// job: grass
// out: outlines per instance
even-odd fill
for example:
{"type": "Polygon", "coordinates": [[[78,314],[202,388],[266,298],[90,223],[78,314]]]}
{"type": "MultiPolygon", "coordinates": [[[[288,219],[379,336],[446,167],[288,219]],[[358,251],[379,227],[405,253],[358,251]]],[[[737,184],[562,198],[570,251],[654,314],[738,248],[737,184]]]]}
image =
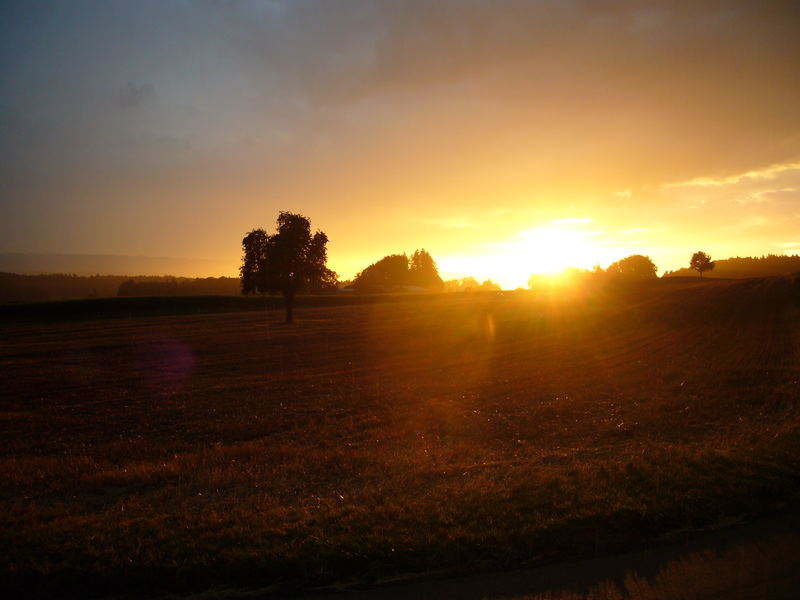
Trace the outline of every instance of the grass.
{"type": "Polygon", "coordinates": [[[689,553],[685,556],[668,561],[651,577],[629,570],[620,581],[607,580],[591,586],[584,592],[565,590],[548,591],[541,594],[510,597],[506,600],[689,600],[719,598],[746,598],[750,600],[770,600],[796,598],[798,579],[796,556],[798,537],[796,532],[784,532],[771,537],[768,542],[761,540],[738,544],[720,551],[706,549],[689,553]]]}
{"type": "Polygon", "coordinates": [[[586,290],[562,297],[528,294],[440,297],[419,301],[300,308],[295,326],[282,325],[280,311],[9,323],[2,326],[0,369],[5,386],[0,414],[1,432],[0,551],[3,586],[28,593],[86,595],[139,590],[188,591],[223,585],[288,590],[326,584],[368,581],[408,572],[491,569],[608,553],[713,524],[731,515],[759,514],[797,503],[800,468],[798,333],[798,284],[788,279],[741,282],[673,282],[648,287],[586,290]]]}

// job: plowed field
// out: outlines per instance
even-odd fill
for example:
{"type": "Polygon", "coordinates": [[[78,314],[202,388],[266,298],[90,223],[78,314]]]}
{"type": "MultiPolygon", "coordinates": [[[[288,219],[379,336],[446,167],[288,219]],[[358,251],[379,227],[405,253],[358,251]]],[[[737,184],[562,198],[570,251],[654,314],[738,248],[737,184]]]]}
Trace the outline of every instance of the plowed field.
{"type": "Polygon", "coordinates": [[[366,581],[407,572],[486,569],[602,554],[713,525],[728,517],[764,513],[795,502],[800,491],[800,287],[792,279],[736,282],[660,282],[650,287],[593,289],[559,295],[517,294],[445,297],[422,301],[298,309],[295,326],[281,324],[281,311],[16,323],[0,325],[0,434],[0,551],[3,585],[36,593],[86,594],[138,590],[190,590],[222,585],[282,590],[339,582],[366,581]]]}

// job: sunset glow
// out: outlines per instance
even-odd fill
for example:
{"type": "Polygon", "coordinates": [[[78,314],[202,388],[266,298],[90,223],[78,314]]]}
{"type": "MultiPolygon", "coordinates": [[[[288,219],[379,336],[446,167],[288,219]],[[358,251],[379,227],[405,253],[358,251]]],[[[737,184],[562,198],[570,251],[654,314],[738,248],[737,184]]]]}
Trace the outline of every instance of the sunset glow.
{"type": "MultiPolygon", "coordinates": [[[[556,219],[532,228],[522,230],[503,241],[486,245],[485,253],[468,256],[445,256],[440,259],[440,266],[445,276],[460,277],[472,274],[484,279],[491,279],[506,289],[526,288],[531,275],[557,275],[569,268],[589,270],[598,265],[605,267],[612,262],[626,255],[626,248],[621,245],[624,241],[595,228],[592,218],[573,218],[569,219],[556,219]]],[[[625,231],[616,235],[624,239],[625,231]]]]}
{"type": "Polygon", "coordinates": [[[519,255],[523,263],[527,265],[527,270],[533,273],[553,274],[561,271],[568,267],[589,268],[592,260],[597,254],[597,249],[591,241],[591,233],[546,226],[535,229],[523,231],[521,235],[522,239],[519,255]]]}
{"type": "Polygon", "coordinates": [[[524,286],[530,274],[605,265],[636,252],[650,256],[662,272],[687,265],[690,254],[701,247],[716,257],[793,253],[800,247],[800,122],[798,118],[800,54],[796,6],[767,9],[759,3],[583,3],[449,2],[353,2],[206,2],[10,3],[0,23],[3,85],[0,91],[0,163],[4,200],[0,209],[0,270],[64,270],[85,274],[139,270],[152,274],[236,276],[243,234],[255,227],[269,227],[280,209],[304,213],[330,237],[329,264],[345,280],[383,256],[426,248],[447,277],[491,278],[507,287],[524,286]],[[49,262],[42,255],[82,255],[49,262]]]}

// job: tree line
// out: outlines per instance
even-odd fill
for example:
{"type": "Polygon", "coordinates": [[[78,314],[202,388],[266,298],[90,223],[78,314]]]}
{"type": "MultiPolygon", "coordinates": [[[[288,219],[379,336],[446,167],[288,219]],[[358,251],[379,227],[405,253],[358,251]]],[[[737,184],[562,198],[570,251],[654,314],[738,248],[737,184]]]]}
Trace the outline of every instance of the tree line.
{"type": "Polygon", "coordinates": [[[444,291],[449,292],[461,292],[484,291],[501,291],[501,286],[490,279],[486,279],[482,283],[470,276],[471,277],[458,278],[444,281],[444,291]]]}
{"type": "MultiPolygon", "coordinates": [[[[623,282],[643,282],[657,279],[657,266],[648,256],[638,254],[627,257],[613,263],[603,270],[598,264],[593,270],[585,270],[574,268],[567,268],[561,277],[574,282],[578,281],[597,280],[623,282]]],[[[691,270],[697,271],[701,279],[704,272],[714,270],[716,262],[711,260],[711,256],[701,250],[693,254],[689,263],[691,270]]],[[[533,289],[551,283],[547,275],[532,274],[528,282],[528,287],[533,289]]]]}
{"type": "MultiPolygon", "coordinates": [[[[275,234],[269,234],[262,228],[252,229],[242,240],[243,257],[240,272],[241,289],[243,294],[258,293],[281,293],[285,299],[286,323],[292,323],[295,297],[300,292],[319,292],[338,288],[338,275],[327,267],[327,235],[319,230],[312,234],[309,218],[299,214],[282,211],[278,215],[275,234]]],[[[423,249],[414,252],[410,258],[404,254],[390,255],[367,267],[355,276],[352,287],[360,292],[387,291],[400,287],[440,291],[444,289],[444,284],[439,275],[435,262],[428,252],[423,249]]]]}
{"type": "MultiPolygon", "coordinates": [[[[318,229],[312,236],[309,218],[299,214],[281,211],[277,220],[276,234],[269,234],[262,228],[250,230],[242,240],[243,255],[240,277],[242,293],[281,293],[285,299],[287,323],[291,323],[295,295],[304,291],[320,291],[336,289],[339,284],[337,274],[326,266],[328,236],[318,229]]],[[[347,287],[362,293],[393,291],[400,291],[460,289],[464,280],[452,282],[447,286],[440,276],[435,261],[425,249],[418,249],[410,257],[404,253],[388,255],[359,272],[347,287]]],[[[621,281],[649,281],[657,278],[657,267],[647,255],[635,254],[614,262],[604,270],[597,266],[593,271],[569,270],[568,275],[574,278],[603,278],[621,281]]],[[[714,269],[716,264],[707,253],[698,250],[690,258],[689,267],[703,277],[703,273],[714,269]]],[[[532,289],[541,283],[540,276],[532,275],[528,283],[532,289]]],[[[500,288],[489,281],[481,285],[485,289],[500,288]]]]}
{"type": "Polygon", "coordinates": [[[240,291],[240,283],[238,278],[225,277],[213,278],[190,278],[162,277],[156,279],[152,278],[142,279],[128,279],[120,284],[117,293],[117,297],[185,296],[219,296],[238,295],[240,291]]]}
{"type": "MultiPolygon", "coordinates": [[[[779,255],[769,254],[758,257],[734,257],[714,261],[715,267],[713,271],[715,277],[736,279],[741,278],[770,277],[800,273],[800,255],[779,255]]],[[[663,277],[669,277],[692,276],[692,268],[684,268],[673,271],[667,271],[663,277]]]]}

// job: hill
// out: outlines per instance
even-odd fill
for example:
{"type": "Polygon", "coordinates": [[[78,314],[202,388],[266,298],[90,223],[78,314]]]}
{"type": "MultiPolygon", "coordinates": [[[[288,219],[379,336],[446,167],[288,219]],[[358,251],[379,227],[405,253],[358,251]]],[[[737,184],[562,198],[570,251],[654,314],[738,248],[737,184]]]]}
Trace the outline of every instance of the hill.
{"type": "MultiPolygon", "coordinates": [[[[800,273],[800,255],[768,255],[760,257],[738,257],[716,260],[714,269],[705,273],[703,278],[728,278],[737,279],[784,276],[800,273]]],[[[667,271],[662,277],[699,277],[698,273],[687,267],[673,271],[667,271]]]]}
{"type": "Polygon", "coordinates": [[[112,275],[79,276],[74,274],[52,274],[28,275],[13,273],[0,273],[0,303],[39,302],[43,301],[84,299],[91,298],[161,296],[240,295],[239,278],[224,277],[214,278],[182,278],[167,276],[139,276],[135,277],[112,275]]]}
{"type": "Polygon", "coordinates": [[[0,272],[7,272],[24,274],[68,273],[83,276],[95,275],[140,274],[144,273],[156,276],[168,276],[197,277],[216,276],[222,273],[235,274],[237,269],[236,261],[205,259],[99,254],[13,253],[0,253],[0,272]]]}

